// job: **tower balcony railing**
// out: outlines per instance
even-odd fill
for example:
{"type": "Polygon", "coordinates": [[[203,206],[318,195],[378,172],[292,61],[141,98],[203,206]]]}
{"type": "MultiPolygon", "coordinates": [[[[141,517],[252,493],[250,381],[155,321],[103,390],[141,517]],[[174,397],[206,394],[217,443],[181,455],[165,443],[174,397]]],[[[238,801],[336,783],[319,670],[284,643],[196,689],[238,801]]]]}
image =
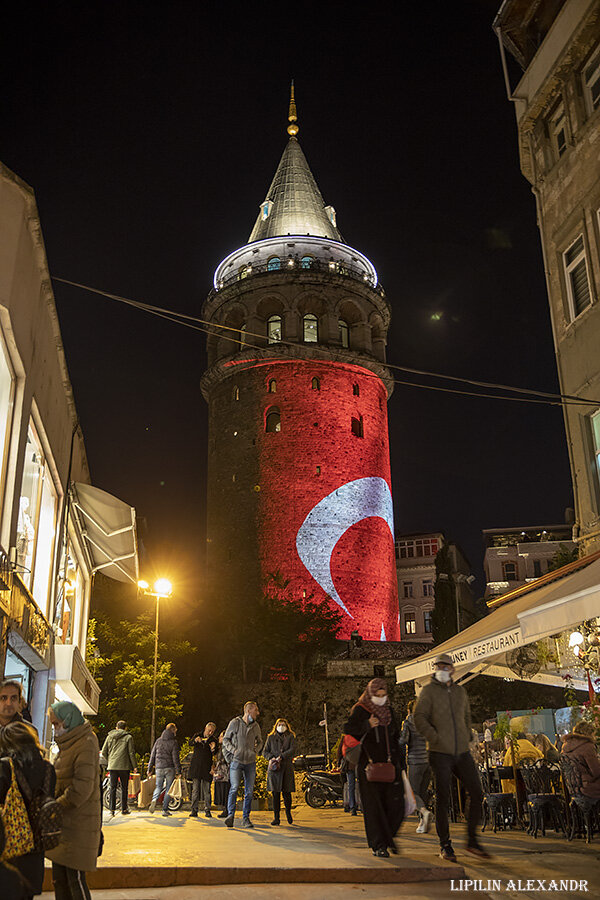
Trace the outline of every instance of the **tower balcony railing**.
{"type": "Polygon", "coordinates": [[[213,296],[223,289],[257,275],[274,275],[295,272],[305,273],[316,272],[346,278],[366,284],[383,298],[386,294],[379,283],[375,284],[372,276],[359,267],[338,261],[313,258],[309,260],[293,258],[282,259],[276,264],[271,261],[249,263],[219,279],[216,287],[210,292],[209,297],[213,296]]]}

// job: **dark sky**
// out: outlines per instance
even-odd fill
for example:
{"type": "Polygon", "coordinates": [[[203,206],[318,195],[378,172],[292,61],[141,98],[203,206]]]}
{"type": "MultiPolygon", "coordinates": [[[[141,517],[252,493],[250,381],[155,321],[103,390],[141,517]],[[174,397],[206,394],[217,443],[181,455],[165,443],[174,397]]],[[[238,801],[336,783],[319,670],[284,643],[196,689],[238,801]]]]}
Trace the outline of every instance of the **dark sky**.
{"type": "MultiPolygon", "coordinates": [[[[344,3],[269,4],[121,3],[23,3],[18,13],[2,13],[0,159],[35,189],[52,274],[157,305],[198,315],[218,261],[246,241],[284,147],[289,80],[295,78],[301,143],[325,200],[335,206],[344,239],[373,259],[394,309],[387,354],[391,363],[551,391],[558,389],[533,194],[519,170],[514,110],[506,98],[497,41],[490,27],[499,1],[422,4],[402,13],[400,4],[363,5],[357,18],[344,3]]],[[[205,335],[58,283],[55,292],[69,367],[95,484],[131,502],[148,525],[143,536],[149,573],[166,571],[190,599],[201,594],[205,504],[206,408],[198,387],[205,364],[205,335]]],[[[389,406],[396,531],[443,530],[462,545],[480,576],[483,528],[560,522],[572,498],[561,411],[556,408],[478,399],[397,386],[389,406]]]]}

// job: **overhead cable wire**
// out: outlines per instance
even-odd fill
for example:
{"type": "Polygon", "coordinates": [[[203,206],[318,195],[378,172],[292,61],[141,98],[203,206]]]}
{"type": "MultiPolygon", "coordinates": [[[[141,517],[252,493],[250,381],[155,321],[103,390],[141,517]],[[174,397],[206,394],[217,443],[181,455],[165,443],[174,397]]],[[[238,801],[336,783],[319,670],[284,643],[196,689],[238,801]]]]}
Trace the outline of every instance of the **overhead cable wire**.
{"type": "MultiPolygon", "coordinates": [[[[487,399],[505,400],[555,406],[572,405],[600,405],[600,401],[569,395],[545,392],[498,383],[492,383],[427,371],[385,362],[380,364],[389,369],[427,377],[444,379],[469,385],[532,395],[528,397],[515,397],[454,389],[433,385],[428,385],[392,378],[393,384],[487,399]]],[[[56,276],[52,276],[52,280],[78,288],[136,308],[177,324],[214,336],[221,330],[240,333],[239,328],[209,321],[196,316],[131,299],[56,276]]],[[[236,338],[232,335],[226,336],[229,341],[251,349],[276,353],[278,347],[249,344],[247,337],[255,337],[263,341],[266,335],[244,331],[244,338],[236,338]]],[[[276,344],[294,348],[299,345],[281,339],[276,344]]],[[[327,352],[323,348],[315,347],[317,351],[327,352]]],[[[374,377],[380,378],[376,373],[369,373],[374,377]]]]}

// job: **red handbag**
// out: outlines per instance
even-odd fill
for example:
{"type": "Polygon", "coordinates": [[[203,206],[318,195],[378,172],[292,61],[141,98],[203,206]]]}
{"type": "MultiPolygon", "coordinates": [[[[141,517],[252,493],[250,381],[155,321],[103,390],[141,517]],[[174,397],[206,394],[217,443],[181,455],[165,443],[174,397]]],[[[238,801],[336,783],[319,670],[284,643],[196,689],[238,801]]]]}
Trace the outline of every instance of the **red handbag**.
{"type": "Polygon", "coordinates": [[[370,782],[389,783],[393,783],[396,779],[396,767],[391,761],[391,756],[388,731],[387,724],[385,730],[387,750],[388,757],[387,762],[373,762],[369,756],[369,761],[365,769],[366,780],[370,782]]]}

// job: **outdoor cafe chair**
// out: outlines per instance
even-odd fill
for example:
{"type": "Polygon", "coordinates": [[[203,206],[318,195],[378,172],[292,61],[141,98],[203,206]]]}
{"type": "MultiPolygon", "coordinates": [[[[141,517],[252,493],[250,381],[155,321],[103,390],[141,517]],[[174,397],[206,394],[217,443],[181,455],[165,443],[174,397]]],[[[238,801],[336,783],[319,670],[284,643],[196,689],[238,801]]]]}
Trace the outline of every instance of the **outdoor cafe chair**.
{"type": "Polygon", "coordinates": [[[483,790],[482,811],[482,833],[490,824],[495,834],[498,828],[504,829],[516,825],[518,820],[517,813],[516,800],[514,794],[495,791],[490,774],[486,769],[480,767],[480,776],[483,790]]]}
{"type": "Polygon", "coordinates": [[[598,823],[600,816],[600,800],[585,796],[582,792],[583,778],[586,773],[581,763],[572,757],[562,754],[559,763],[566,789],[570,798],[569,806],[570,824],[568,838],[569,842],[577,835],[585,834],[586,843],[591,843],[594,830],[600,830],[598,823]]]}
{"type": "Polygon", "coordinates": [[[567,826],[566,805],[560,790],[560,769],[554,764],[550,764],[543,760],[539,760],[534,763],[523,762],[518,768],[525,785],[527,810],[529,814],[529,825],[527,832],[536,839],[539,831],[545,836],[546,823],[552,822],[555,832],[561,831],[567,836],[567,826]]]}

